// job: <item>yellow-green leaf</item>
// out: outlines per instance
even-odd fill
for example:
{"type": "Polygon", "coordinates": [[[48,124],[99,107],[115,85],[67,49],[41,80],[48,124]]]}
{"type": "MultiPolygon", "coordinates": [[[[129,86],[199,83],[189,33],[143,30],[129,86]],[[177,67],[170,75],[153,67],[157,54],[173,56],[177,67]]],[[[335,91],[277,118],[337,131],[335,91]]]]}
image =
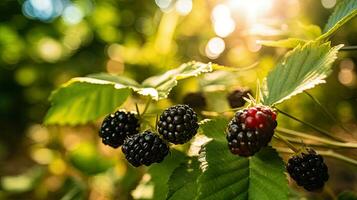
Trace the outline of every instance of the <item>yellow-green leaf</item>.
{"type": "Polygon", "coordinates": [[[286,56],[268,75],[263,89],[262,100],[265,105],[272,105],[280,103],[299,93],[303,92],[305,90],[313,88],[317,85],[325,82],[325,78],[331,73],[331,66],[337,57],[338,49],[342,47],[341,45],[331,48],[329,43],[321,44],[318,42],[310,42],[302,46],[299,45],[286,55],[286,56]]]}

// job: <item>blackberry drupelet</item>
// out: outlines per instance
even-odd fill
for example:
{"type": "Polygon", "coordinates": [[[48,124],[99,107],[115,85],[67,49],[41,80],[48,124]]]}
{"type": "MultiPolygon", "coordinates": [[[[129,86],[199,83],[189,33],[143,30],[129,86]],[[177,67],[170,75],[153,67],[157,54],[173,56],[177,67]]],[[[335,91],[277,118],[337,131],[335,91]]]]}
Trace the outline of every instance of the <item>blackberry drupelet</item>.
{"type": "Polygon", "coordinates": [[[248,94],[251,94],[251,92],[250,90],[240,89],[236,89],[227,95],[227,99],[229,103],[229,105],[233,108],[238,108],[244,106],[245,102],[245,101],[242,97],[249,98],[248,94]]]}
{"type": "Polygon", "coordinates": [[[149,166],[153,163],[160,163],[165,157],[169,152],[169,148],[167,144],[157,135],[150,131],[146,131],[143,133],[134,135],[126,139],[122,147],[122,151],[125,155],[126,159],[134,166],[137,167],[143,165],[149,166]]]}
{"type": "Polygon", "coordinates": [[[190,106],[191,107],[197,109],[204,109],[206,107],[207,103],[206,104],[206,99],[203,94],[204,93],[198,92],[193,92],[185,95],[183,99],[183,103],[190,106]]]}
{"type": "Polygon", "coordinates": [[[172,143],[177,144],[183,144],[190,140],[197,132],[199,126],[197,121],[198,121],[197,115],[192,108],[187,105],[175,105],[165,110],[161,115],[158,124],[158,132],[162,135],[164,139],[172,143]]]}
{"type": "Polygon", "coordinates": [[[311,191],[317,191],[323,188],[324,184],[328,179],[329,177],[328,173],[328,169],[324,161],[322,156],[317,154],[313,149],[307,149],[307,153],[305,152],[296,155],[289,159],[286,168],[291,177],[292,177],[299,186],[303,186],[306,190],[311,191]]]}
{"type": "Polygon", "coordinates": [[[99,132],[99,136],[102,138],[102,142],[106,145],[108,145],[114,148],[116,148],[123,144],[125,139],[129,136],[135,134],[139,133],[139,128],[140,126],[139,121],[136,117],[134,113],[122,111],[118,111],[113,114],[108,115],[103,121],[99,132]]]}
{"type": "Polygon", "coordinates": [[[229,148],[232,153],[241,156],[248,157],[253,155],[259,151],[263,147],[267,145],[270,141],[274,133],[274,129],[276,128],[277,124],[276,118],[276,114],[271,108],[263,106],[250,107],[250,108],[238,111],[228,125],[226,138],[227,138],[229,148]]]}

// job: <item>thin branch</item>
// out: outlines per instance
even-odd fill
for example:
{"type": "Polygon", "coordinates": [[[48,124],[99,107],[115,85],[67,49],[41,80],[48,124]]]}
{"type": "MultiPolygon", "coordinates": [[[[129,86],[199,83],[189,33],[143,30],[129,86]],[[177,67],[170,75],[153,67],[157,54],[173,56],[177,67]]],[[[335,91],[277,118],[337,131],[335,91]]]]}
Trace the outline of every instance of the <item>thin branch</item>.
{"type": "Polygon", "coordinates": [[[207,116],[215,117],[223,114],[231,112],[235,112],[242,109],[243,107],[243,106],[238,108],[234,108],[227,110],[218,112],[214,111],[201,111],[201,114],[207,116]]]}
{"type": "MultiPolygon", "coordinates": [[[[317,151],[317,153],[324,156],[329,157],[343,161],[351,164],[357,166],[357,160],[354,159],[335,152],[331,150],[324,150],[326,151],[321,150],[319,151],[317,151]]],[[[294,153],[291,149],[283,147],[274,147],[278,152],[283,153],[293,154],[294,153]]]]}
{"type": "Polygon", "coordinates": [[[148,109],[149,106],[152,100],[150,97],[149,98],[145,105],[143,112],[142,111],[141,115],[144,115],[148,109]]]}
{"type": "Polygon", "coordinates": [[[298,152],[300,151],[284,137],[277,133],[275,133],[274,136],[276,138],[281,141],[282,141],[292,150],[297,153],[298,152]]]}
{"type": "Polygon", "coordinates": [[[139,118],[140,120],[141,118],[141,117],[138,105],[136,104],[138,103],[135,103],[136,111],[139,118]]]}
{"type": "Polygon", "coordinates": [[[346,46],[344,47],[343,47],[339,50],[342,51],[353,51],[357,50],[357,46],[346,46]]]}
{"type": "Polygon", "coordinates": [[[157,132],[158,123],[159,119],[159,115],[157,113],[155,121],[155,129],[157,132]]]}
{"type": "MultiPolygon", "coordinates": [[[[325,144],[325,145],[318,144],[314,143],[309,143],[316,146],[325,146],[343,148],[357,148],[357,143],[353,143],[347,142],[349,143],[338,142],[327,139],[320,137],[308,134],[305,133],[292,130],[281,127],[277,127],[276,130],[277,132],[290,135],[296,136],[298,137],[312,140],[325,144]]],[[[288,138],[293,142],[298,142],[299,139],[293,138],[288,138]]]]}
{"type": "Polygon", "coordinates": [[[325,130],[322,129],[308,122],[303,121],[283,111],[275,107],[278,112],[284,115],[301,123],[307,126],[308,126],[314,130],[330,138],[337,140],[341,142],[345,142],[343,140],[331,134],[325,130]]]}
{"type": "Polygon", "coordinates": [[[316,105],[318,105],[325,114],[326,115],[333,121],[339,125],[342,129],[348,133],[352,134],[351,133],[351,132],[344,127],[341,121],[340,121],[333,116],[320,102],[320,101],[313,96],[309,93],[306,91],[303,92],[312,99],[316,105]]]}

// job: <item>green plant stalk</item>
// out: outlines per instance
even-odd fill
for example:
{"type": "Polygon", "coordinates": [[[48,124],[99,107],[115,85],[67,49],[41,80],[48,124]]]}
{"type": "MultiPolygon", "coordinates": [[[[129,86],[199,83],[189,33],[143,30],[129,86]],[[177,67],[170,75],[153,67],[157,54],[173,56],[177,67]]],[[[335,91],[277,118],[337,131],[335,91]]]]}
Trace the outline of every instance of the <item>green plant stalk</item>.
{"type": "Polygon", "coordinates": [[[303,124],[310,127],[311,128],[316,131],[332,139],[342,142],[344,142],[343,140],[333,135],[332,135],[328,132],[310,123],[306,122],[303,121],[283,111],[275,107],[276,110],[280,113],[286,116],[303,124]]]}
{"type": "Polygon", "coordinates": [[[341,147],[333,146],[321,143],[317,143],[313,141],[308,141],[304,140],[304,141],[301,139],[289,136],[283,135],[285,139],[287,139],[289,142],[298,144],[302,144],[304,145],[317,147],[324,148],[339,148],[341,147]]]}
{"type": "Polygon", "coordinates": [[[320,102],[320,101],[313,96],[309,93],[306,91],[304,91],[305,94],[311,98],[314,102],[316,104],[320,107],[325,114],[326,115],[332,120],[336,123],[345,131],[351,134],[350,131],[345,128],[342,123],[331,114],[320,102]]]}
{"type": "Polygon", "coordinates": [[[135,103],[136,111],[139,118],[140,120],[141,118],[141,116],[138,105],[136,104],[138,103],[135,103]]]}
{"type": "Polygon", "coordinates": [[[147,111],[150,105],[152,100],[150,96],[146,103],[143,111],[141,114],[143,116],[147,111]]]}
{"type": "MultiPolygon", "coordinates": [[[[356,160],[352,158],[347,157],[341,154],[337,153],[332,150],[321,150],[317,151],[318,154],[329,157],[343,161],[351,164],[357,166],[357,160],[356,160]]],[[[278,152],[283,153],[293,154],[294,153],[291,149],[283,147],[274,147],[278,152]]]]}
{"type": "MultiPolygon", "coordinates": [[[[313,145],[320,146],[324,146],[342,148],[357,148],[357,143],[349,143],[351,142],[346,143],[338,142],[323,138],[300,132],[284,128],[280,127],[277,127],[276,130],[277,132],[281,133],[295,136],[299,137],[316,141],[321,143],[323,144],[316,144],[310,143],[313,145]]],[[[291,138],[291,141],[296,142],[298,142],[298,139],[295,138],[291,138]]]]}
{"type": "Polygon", "coordinates": [[[347,47],[343,47],[339,50],[342,51],[356,51],[357,50],[357,46],[345,46],[347,47]]]}
{"type": "Polygon", "coordinates": [[[292,150],[296,153],[300,151],[291,143],[284,137],[277,133],[275,133],[274,136],[276,138],[281,141],[282,141],[292,150]]]}

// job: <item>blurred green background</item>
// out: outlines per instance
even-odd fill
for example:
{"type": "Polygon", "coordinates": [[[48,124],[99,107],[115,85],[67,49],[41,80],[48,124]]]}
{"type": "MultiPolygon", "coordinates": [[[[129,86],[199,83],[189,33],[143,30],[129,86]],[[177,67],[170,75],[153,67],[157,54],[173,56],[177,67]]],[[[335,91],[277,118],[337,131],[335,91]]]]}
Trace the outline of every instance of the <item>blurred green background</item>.
{"type": "MultiPolygon", "coordinates": [[[[101,144],[97,136],[97,131],[100,121],[84,126],[71,127],[43,126],[42,121],[49,106],[48,98],[52,90],[74,77],[99,72],[129,76],[138,81],[178,66],[182,63],[194,60],[205,62],[212,62],[233,67],[244,67],[257,63],[253,69],[239,73],[219,72],[195,79],[189,79],[175,89],[169,99],[155,104],[155,109],[161,109],[173,103],[180,103],[186,93],[200,90],[204,92],[208,102],[208,111],[223,111],[229,109],[224,97],[228,92],[238,87],[250,87],[254,91],[257,78],[262,79],[287,50],[286,49],[262,47],[255,41],[266,39],[280,39],[290,37],[313,39],[320,31],[307,25],[314,24],[323,27],[337,2],[333,0],[226,0],[222,1],[210,0],[62,0],[0,0],[0,199],[134,199],[150,199],[150,188],[141,186],[148,178],[142,169],[134,169],[127,164],[120,151],[110,149],[101,144]]],[[[357,101],[356,52],[339,52],[339,59],[334,65],[334,71],[325,84],[314,89],[310,92],[325,105],[327,109],[347,127],[353,134],[346,134],[324,114],[307,96],[303,94],[279,107],[298,117],[348,138],[356,140],[357,128],[357,101]]],[[[332,171],[330,184],[336,194],[346,189],[357,190],[356,169],[339,161],[332,171]]],[[[357,20],[352,20],[339,31],[332,39],[333,44],[357,45],[357,20]]],[[[294,122],[280,115],[278,123],[301,130],[309,130],[294,122]]],[[[346,152],[352,156],[357,156],[356,152],[346,152]]],[[[328,163],[337,163],[331,159],[328,163]]]]}

